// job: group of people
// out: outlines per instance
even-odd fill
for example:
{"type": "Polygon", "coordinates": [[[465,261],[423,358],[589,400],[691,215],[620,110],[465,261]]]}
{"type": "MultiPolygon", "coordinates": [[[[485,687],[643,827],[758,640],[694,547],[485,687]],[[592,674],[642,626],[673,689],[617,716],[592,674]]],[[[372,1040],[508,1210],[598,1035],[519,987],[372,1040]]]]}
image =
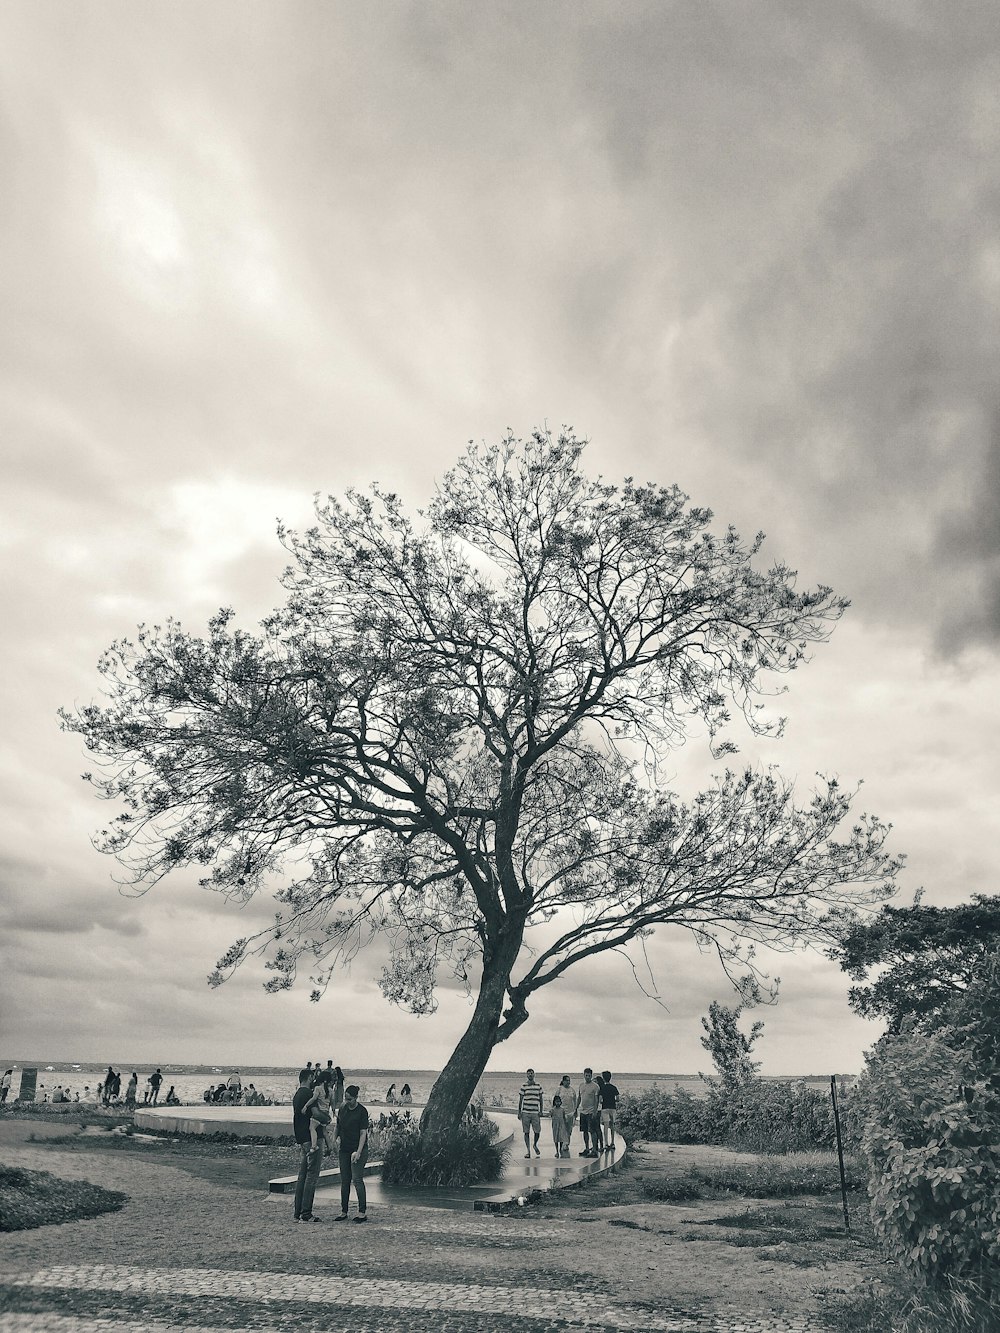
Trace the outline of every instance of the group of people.
{"type": "MultiPolygon", "coordinates": [[[[595,1078],[590,1067],[584,1069],[583,1081],[574,1089],[569,1075],[563,1075],[548,1108],[556,1157],[569,1157],[572,1132],[578,1118],[584,1145],[578,1156],[596,1158],[606,1151],[615,1152],[615,1115],[620,1094],[612,1079],[611,1070],[605,1070],[595,1078]]],[[[525,1148],[525,1159],[541,1155],[539,1144],[545,1099],[542,1087],[536,1080],[534,1069],[527,1069],[525,1082],[519,1090],[518,1115],[522,1126],[525,1148]]]]}
{"type": "Polygon", "coordinates": [[[337,1153],[340,1170],[341,1213],[333,1221],[348,1221],[352,1184],[358,1201],[354,1223],[367,1222],[367,1201],[364,1176],[368,1150],[369,1113],[359,1100],[360,1088],[354,1084],[345,1086],[344,1072],[330,1060],[325,1068],[310,1063],[298,1073],[298,1087],[293,1098],[293,1133],[300,1152],[300,1160],[294,1200],[294,1221],[308,1223],[320,1222],[312,1209],[323,1156],[337,1153]]]}
{"type": "Polygon", "coordinates": [[[398,1095],[395,1092],[396,1085],[394,1081],[389,1087],[385,1096],[385,1103],[391,1105],[397,1104],[407,1106],[412,1105],[413,1099],[411,1089],[409,1083],[404,1083],[398,1095]]]}
{"type": "Polygon", "coordinates": [[[227,1080],[221,1081],[214,1087],[210,1086],[203,1091],[203,1100],[212,1105],[231,1104],[241,1104],[246,1106],[271,1105],[272,1101],[256,1089],[254,1084],[250,1082],[244,1090],[239,1070],[233,1070],[227,1080]]]}
{"type": "MultiPolygon", "coordinates": [[[[97,1084],[96,1099],[106,1108],[113,1104],[123,1100],[125,1107],[134,1107],[138,1101],[139,1075],[133,1070],[123,1098],[121,1092],[122,1077],[120,1071],[115,1071],[110,1064],[102,1083],[97,1084]]],[[[155,1106],[159,1104],[161,1090],[164,1079],[161,1068],[158,1068],[146,1078],[143,1094],[143,1104],[155,1106]]],[[[176,1095],[174,1085],[171,1085],[164,1100],[164,1104],[179,1105],[179,1099],[176,1095]]]]}

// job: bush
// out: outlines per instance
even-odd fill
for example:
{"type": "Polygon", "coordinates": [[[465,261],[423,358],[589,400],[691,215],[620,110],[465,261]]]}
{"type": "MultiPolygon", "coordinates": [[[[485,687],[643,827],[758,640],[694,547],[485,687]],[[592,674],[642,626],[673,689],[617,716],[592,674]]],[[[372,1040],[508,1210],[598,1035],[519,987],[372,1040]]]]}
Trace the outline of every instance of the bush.
{"type": "Polygon", "coordinates": [[[993,1146],[1000,1138],[1000,1106],[984,1080],[978,1080],[967,1051],[953,1048],[940,1036],[908,1032],[883,1038],[869,1056],[869,1068],[859,1087],[863,1153],[868,1170],[873,1228],[887,1251],[906,1271],[929,1284],[964,1278],[992,1285],[1000,1265],[1000,1151],[993,1146]]]}
{"type": "Polygon", "coordinates": [[[822,1091],[801,1084],[753,1079],[739,1086],[708,1079],[708,1095],[702,1099],[678,1087],[669,1093],[655,1086],[637,1095],[622,1097],[618,1119],[624,1138],[685,1144],[711,1143],[754,1152],[782,1153],[835,1148],[835,1135],[831,1103],[822,1091]]]}
{"type": "Polygon", "coordinates": [[[436,1186],[464,1186],[500,1179],[506,1166],[507,1149],[497,1142],[498,1131],[494,1121],[465,1115],[453,1135],[445,1141],[431,1142],[422,1137],[414,1120],[401,1121],[387,1139],[383,1153],[382,1179],[385,1183],[436,1186]]]}
{"type": "Polygon", "coordinates": [[[627,1141],[642,1140],[687,1144],[717,1142],[711,1135],[709,1107],[705,1099],[697,1097],[676,1085],[672,1093],[654,1086],[638,1094],[624,1094],[621,1099],[617,1118],[618,1128],[627,1141]]]}

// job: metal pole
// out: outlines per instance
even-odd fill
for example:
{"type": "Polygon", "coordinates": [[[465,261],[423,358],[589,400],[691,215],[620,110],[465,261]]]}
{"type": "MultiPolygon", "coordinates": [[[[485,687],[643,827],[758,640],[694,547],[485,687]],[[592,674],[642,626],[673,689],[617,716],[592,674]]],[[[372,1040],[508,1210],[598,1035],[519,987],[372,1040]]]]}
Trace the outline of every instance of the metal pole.
{"type": "Polygon", "coordinates": [[[837,1145],[845,1230],[847,1234],[851,1234],[847,1200],[847,1189],[841,1130],[836,1089],[836,1076],[830,1075],[830,1081],[837,1145]]]}

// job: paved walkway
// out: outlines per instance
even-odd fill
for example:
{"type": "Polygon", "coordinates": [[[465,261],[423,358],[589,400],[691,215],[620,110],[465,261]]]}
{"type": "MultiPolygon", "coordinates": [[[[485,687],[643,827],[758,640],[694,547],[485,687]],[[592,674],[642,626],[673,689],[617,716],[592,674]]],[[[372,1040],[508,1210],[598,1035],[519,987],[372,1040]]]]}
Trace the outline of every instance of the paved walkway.
{"type": "MultiPolygon", "coordinates": [[[[693,1295],[704,1283],[684,1281],[685,1262],[664,1281],[657,1271],[670,1253],[697,1263],[694,1250],[663,1233],[612,1230],[619,1211],[545,1216],[530,1208],[508,1215],[389,1204],[375,1210],[370,1225],[295,1225],[288,1211],[267,1206],[265,1194],[208,1183],[177,1168],[130,1155],[70,1153],[22,1142],[3,1147],[6,1161],[126,1190],[130,1201],[122,1211],[71,1224],[0,1235],[0,1333],[121,1333],[201,1332],[292,1333],[350,1328],[355,1333],[548,1333],[552,1330],[595,1329],[658,1333],[801,1333],[819,1327],[813,1316],[764,1314],[758,1295],[755,1314],[743,1315],[723,1298],[724,1314],[693,1295]]],[[[741,1253],[726,1252],[723,1259],[736,1290],[747,1280],[736,1275],[741,1253]]]]}
{"type": "Polygon", "coordinates": [[[189,1297],[208,1304],[213,1297],[223,1300],[231,1316],[246,1318],[246,1323],[226,1323],[224,1327],[254,1329],[258,1333],[300,1324],[316,1329],[349,1327],[357,1333],[367,1325],[383,1333],[386,1328],[477,1329],[600,1329],[634,1333],[791,1333],[809,1328],[807,1321],[780,1317],[722,1324],[712,1317],[652,1314],[649,1310],[582,1292],[487,1283],[420,1282],[358,1277],[329,1277],[311,1273],[237,1272],[215,1269],[140,1268],[121,1265],[58,1265],[16,1280],[12,1287],[71,1296],[76,1302],[89,1295],[99,1296],[103,1308],[118,1311],[114,1319],[73,1314],[23,1311],[0,1314],[0,1331],[55,1329],[68,1333],[127,1325],[131,1330],[171,1328],[197,1333],[198,1327],[220,1328],[216,1320],[210,1326],[173,1321],[170,1311],[189,1297]],[[128,1315],[131,1309],[144,1311],[140,1324],[128,1315]]]}

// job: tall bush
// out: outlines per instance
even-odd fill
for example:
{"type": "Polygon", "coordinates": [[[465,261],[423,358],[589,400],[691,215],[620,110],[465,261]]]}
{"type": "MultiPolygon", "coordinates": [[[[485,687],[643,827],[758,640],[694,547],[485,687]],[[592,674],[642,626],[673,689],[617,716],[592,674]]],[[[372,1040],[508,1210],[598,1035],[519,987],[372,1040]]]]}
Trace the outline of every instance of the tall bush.
{"type": "Polygon", "coordinates": [[[978,1072],[967,1048],[953,1046],[941,1035],[909,1030],[882,1039],[868,1057],[868,1069],[857,1090],[863,1127],[861,1146],[868,1173],[873,1225],[884,1247],[905,1271],[929,1284],[970,1277],[993,1283],[1000,1261],[1000,1117],[997,1096],[978,1072]]]}

